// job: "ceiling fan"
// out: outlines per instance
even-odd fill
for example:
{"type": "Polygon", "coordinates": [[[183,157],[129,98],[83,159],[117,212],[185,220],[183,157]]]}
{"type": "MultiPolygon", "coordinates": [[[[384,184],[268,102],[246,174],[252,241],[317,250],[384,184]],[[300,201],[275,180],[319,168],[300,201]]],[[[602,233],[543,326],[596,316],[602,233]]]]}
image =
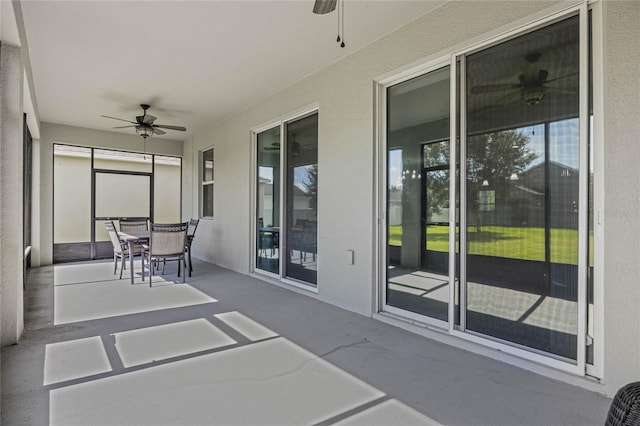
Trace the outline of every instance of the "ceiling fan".
{"type": "Polygon", "coordinates": [[[524,56],[527,62],[518,77],[518,83],[508,84],[480,85],[471,87],[470,94],[480,94],[504,91],[511,91],[497,101],[498,104],[505,105],[517,101],[519,99],[532,106],[538,104],[544,97],[546,93],[552,92],[564,94],[576,94],[576,92],[571,90],[546,85],[549,83],[575,75],[574,73],[548,80],[548,71],[539,67],[538,62],[540,58],[541,54],[536,52],[524,56]]]}
{"type": "Polygon", "coordinates": [[[100,115],[103,117],[127,122],[133,124],[131,125],[114,127],[115,129],[135,127],[136,133],[144,139],[153,135],[153,134],[160,135],[167,134],[162,129],[181,131],[187,131],[186,127],[170,125],[154,124],[156,117],[146,113],[150,106],[146,104],[141,104],[140,106],[143,110],[143,115],[136,116],[136,122],[128,120],[104,115],[100,115]]]}
{"type": "Polygon", "coordinates": [[[313,13],[318,14],[324,14],[329,13],[335,10],[337,2],[337,0],[316,0],[314,5],[313,12],[313,13]]]}
{"type": "MultiPolygon", "coordinates": [[[[293,134],[293,140],[289,143],[292,149],[291,151],[294,156],[297,156],[300,152],[301,149],[309,149],[313,147],[309,144],[301,145],[296,139],[296,134],[293,134]]],[[[265,151],[279,151],[281,148],[280,142],[273,142],[271,145],[264,148],[265,151]]]]}
{"type": "MultiPolygon", "coordinates": [[[[319,15],[331,13],[335,10],[337,6],[338,0],[315,0],[313,11],[314,14],[319,14],[319,15]]],[[[337,37],[336,42],[340,43],[340,47],[344,48],[346,45],[344,39],[344,0],[341,0],[341,12],[339,9],[338,16],[338,33],[337,37]]]]}

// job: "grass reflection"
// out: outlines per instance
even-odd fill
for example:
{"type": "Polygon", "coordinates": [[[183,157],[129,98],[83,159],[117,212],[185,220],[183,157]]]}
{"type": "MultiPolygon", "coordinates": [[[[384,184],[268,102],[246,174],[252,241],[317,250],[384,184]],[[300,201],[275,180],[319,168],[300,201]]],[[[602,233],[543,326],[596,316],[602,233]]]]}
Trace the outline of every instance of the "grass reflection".
{"type": "MultiPolygon", "coordinates": [[[[482,255],[517,259],[539,261],[545,261],[545,230],[541,227],[526,227],[482,226],[480,230],[474,226],[469,226],[467,235],[468,243],[468,253],[474,255],[482,255]]],[[[578,256],[578,231],[569,229],[551,229],[550,236],[551,261],[554,263],[577,264],[578,256]]],[[[433,225],[426,228],[427,250],[434,251],[447,252],[449,243],[448,226],[438,225],[433,225]]],[[[402,225],[389,226],[389,246],[402,246],[402,225]]]]}

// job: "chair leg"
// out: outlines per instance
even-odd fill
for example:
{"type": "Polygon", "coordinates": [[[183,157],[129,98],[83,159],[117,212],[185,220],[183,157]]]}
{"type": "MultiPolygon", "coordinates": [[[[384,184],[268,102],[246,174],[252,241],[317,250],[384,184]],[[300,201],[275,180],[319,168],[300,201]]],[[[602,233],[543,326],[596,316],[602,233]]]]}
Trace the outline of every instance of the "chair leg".
{"type": "Polygon", "coordinates": [[[120,277],[118,278],[122,279],[123,271],[126,262],[123,255],[120,260],[121,267],[120,270],[120,277]]]}
{"type": "Polygon", "coordinates": [[[115,275],[117,271],[117,256],[114,252],[114,270],[113,274],[115,275]]]}
{"type": "Polygon", "coordinates": [[[149,286],[152,287],[152,279],[154,268],[154,261],[153,261],[150,256],[148,260],[149,266],[149,286]]]}
{"type": "MultiPolygon", "coordinates": [[[[186,269],[186,260],[184,256],[184,254],[181,260],[180,258],[178,261],[179,265],[184,264],[182,278],[182,282],[185,283],[186,281],[187,270],[186,269]]],[[[180,265],[179,268],[180,270],[180,265]]]]}

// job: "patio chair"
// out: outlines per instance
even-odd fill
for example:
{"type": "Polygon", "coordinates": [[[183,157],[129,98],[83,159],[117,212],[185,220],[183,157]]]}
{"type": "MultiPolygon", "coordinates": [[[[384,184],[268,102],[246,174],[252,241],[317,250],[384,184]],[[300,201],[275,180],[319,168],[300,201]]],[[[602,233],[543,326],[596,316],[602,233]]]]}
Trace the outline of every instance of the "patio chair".
{"type": "Polygon", "coordinates": [[[192,267],[191,248],[193,239],[195,238],[195,234],[197,227],[199,223],[199,219],[193,219],[193,218],[189,220],[188,224],[185,249],[187,254],[188,259],[189,277],[191,277],[193,268],[192,267]]]}
{"type": "Polygon", "coordinates": [[[120,232],[137,231],[139,230],[146,231],[148,230],[148,225],[147,218],[121,218],[119,221],[120,232]]]}
{"type": "MultiPolygon", "coordinates": [[[[155,223],[151,225],[150,238],[149,246],[144,246],[144,257],[149,268],[149,284],[151,288],[154,268],[161,260],[163,263],[163,274],[164,272],[164,264],[168,261],[174,260],[178,262],[178,271],[177,276],[180,277],[182,265],[186,266],[185,254],[186,240],[188,224],[186,222],[182,223],[168,224],[159,224],[155,223]]],[[[183,283],[185,282],[186,270],[182,273],[183,283]]]]}
{"type": "MultiPolygon", "coordinates": [[[[109,220],[104,222],[111,241],[113,246],[114,264],[114,276],[117,270],[118,257],[121,261],[120,274],[119,278],[122,279],[123,269],[126,269],[125,257],[129,255],[128,244],[120,240],[118,233],[112,220],[109,220]]],[[[134,250],[134,255],[142,253],[142,248],[137,246],[134,250]]]]}
{"type": "Polygon", "coordinates": [[[635,426],[640,425],[640,382],[634,382],[626,385],[619,389],[613,399],[605,422],[605,426],[635,426]]]}

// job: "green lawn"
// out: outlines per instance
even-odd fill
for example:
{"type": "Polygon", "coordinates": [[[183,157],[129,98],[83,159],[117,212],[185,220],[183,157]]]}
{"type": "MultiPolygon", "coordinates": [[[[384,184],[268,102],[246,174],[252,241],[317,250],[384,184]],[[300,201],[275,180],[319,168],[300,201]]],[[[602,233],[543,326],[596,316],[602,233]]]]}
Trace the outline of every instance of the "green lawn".
{"type": "MultiPolygon", "coordinates": [[[[544,228],[485,226],[478,232],[475,226],[470,226],[468,234],[469,254],[474,254],[519,259],[544,261],[544,228]]],[[[578,234],[577,230],[559,229],[552,229],[550,237],[551,243],[551,261],[555,263],[577,264],[578,256],[578,234]]],[[[448,226],[429,226],[426,231],[427,235],[427,250],[448,252],[448,226]]],[[[400,246],[402,237],[402,226],[389,226],[389,245],[400,246]]]]}

